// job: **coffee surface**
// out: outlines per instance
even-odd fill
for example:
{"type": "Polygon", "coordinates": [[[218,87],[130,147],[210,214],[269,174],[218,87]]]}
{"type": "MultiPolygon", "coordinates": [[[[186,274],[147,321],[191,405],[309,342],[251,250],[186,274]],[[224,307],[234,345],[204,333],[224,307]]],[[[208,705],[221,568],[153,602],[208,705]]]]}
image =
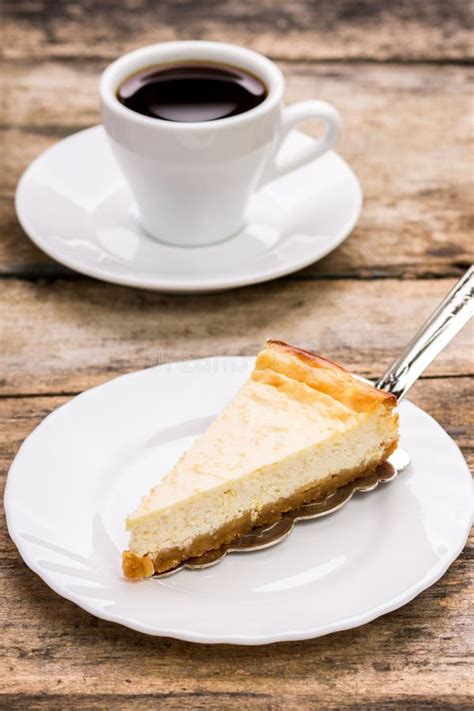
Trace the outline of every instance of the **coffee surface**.
{"type": "Polygon", "coordinates": [[[191,62],[187,64],[164,65],[148,68],[136,73],[125,80],[118,89],[117,97],[122,104],[135,112],[151,117],[174,122],[206,122],[233,116],[249,111],[263,102],[267,95],[266,87],[261,80],[239,68],[226,65],[191,62]]]}

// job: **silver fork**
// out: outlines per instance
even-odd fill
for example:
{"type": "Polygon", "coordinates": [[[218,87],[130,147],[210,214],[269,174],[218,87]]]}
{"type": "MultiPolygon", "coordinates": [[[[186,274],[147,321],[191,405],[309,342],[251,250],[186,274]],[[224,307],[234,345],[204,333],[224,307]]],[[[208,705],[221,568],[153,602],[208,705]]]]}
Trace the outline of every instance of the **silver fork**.
{"type": "MultiPolygon", "coordinates": [[[[474,269],[472,265],[436,309],[408,344],[402,353],[376,382],[375,387],[394,394],[400,402],[425,369],[467,323],[474,313],[474,269]]],[[[304,505],[298,509],[287,513],[276,523],[258,528],[228,544],[194,559],[189,559],[170,571],[153,575],[157,578],[168,577],[183,569],[202,569],[217,564],[227,553],[255,551],[270,547],[284,540],[291,532],[298,521],[318,518],[337,511],[348,502],[354,493],[373,491],[379,484],[391,481],[411,463],[408,453],[398,449],[385,464],[378,468],[375,473],[350,483],[323,499],[304,505]]]]}

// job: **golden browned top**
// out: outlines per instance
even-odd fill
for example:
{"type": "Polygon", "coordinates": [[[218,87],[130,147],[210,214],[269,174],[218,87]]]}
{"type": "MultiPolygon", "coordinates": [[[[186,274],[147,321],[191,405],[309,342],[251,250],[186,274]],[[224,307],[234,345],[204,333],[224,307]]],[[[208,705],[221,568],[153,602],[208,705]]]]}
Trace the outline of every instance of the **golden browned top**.
{"type": "Polygon", "coordinates": [[[330,396],[356,412],[370,411],[374,407],[383,404],[390,408],[396,406],[396,397],[358,380],[340,365],[319,354],[302,349],[277,340],[268,340],[265,348],[260,351],[257,357],[255,372],[266,371],[270,379],[272,373],[277,373],[303,383],[312,388],[330,396]]]}

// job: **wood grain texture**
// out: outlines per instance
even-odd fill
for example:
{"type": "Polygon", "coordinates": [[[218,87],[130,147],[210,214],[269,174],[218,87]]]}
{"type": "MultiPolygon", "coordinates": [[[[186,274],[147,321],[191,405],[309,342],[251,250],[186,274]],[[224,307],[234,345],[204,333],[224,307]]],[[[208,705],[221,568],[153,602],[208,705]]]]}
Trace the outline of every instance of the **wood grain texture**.
{"type": "MultiPolygon", "coordinates": [[[[291,102],[318,96],[334,103],[340,108],[345,124],[339,150],[359,174],[365,195],[362,217],[353,234],[336,252],[299,273],[301,277],[377,277],[457,276],[473,258],[472,228],[474,224],[472,154],[473,144],[472,123],[470,119],[473,70],[463,66],[430,66],[372,65],[287,63],[282,65],[288,79],[287,100],[291,102]]],[[[104,63],[83,61],[79,65],[62,62],[8,63],[5,84],[5,128],[0,134],[3,143],[5,168],[0,185],[0,275],[41,276],[69,276],[69,271],[41,254],[24,235],[17,222],[11,197],[21,172],[39,153],[62,137],[98,121],[97,78],[104,63]]],[[[315,135],[318,128],[308,123],[304,129],[315,135]]]]}
{"type": "MultiPolygon", "coordinates": [[[[384,281],[278,281],[223,294],[186,297],[146,292],[89,281],[77,282],[32,283],[12,280],[3,283],[3,369],[0,394],[15,394],[77,392],[119,374],[169,361],[213,355],[255,354],[267,337],[274,337],[317,350],[347,365],[356,372],[370,376],[380,375],[453,284],[452,280],[384,281]]],[[[472,327],[467,327],[426,371],[434,376],[472,374],[472,327]]]]}
{"type": "Polygon", "coordinates": [[[422,3],[400,0],[395,3],[376,0],[287,0],[283,3],[276,0],[208,0],[204,2],[189,0],[120,0],[34,0],[5,0],[5,23],[6,55],[13,58],[36,57],[75,58],[90,56],[109,59],[138,46],[159,41],[194,38],[235,42],[277,58],[310,59],[370,58],[376,60],[464,60],[472,54],[472,9],[466,0],[426,0],[422,3]]]}
{"type": "MultiPolygon", "coordinates": [[[[0,545],[3,562],[0,577],[0,595],[4,603],[5,627],[0,642],[0,683],[7,708],[69,709],[122,708],[290,709],[321,708],[407,708],[445,708],[456,705],[468,707],[474,691],[469,658],[473,640],[469,619],[474,599],[473,578],[469,576],[474,539],[444,577],[410,604],[361,628],[315,640],[250,648],[230,646],[197,645],[159,638],[151,638],[94,618],[55,594],[24,566],[2,526],[0,545]]],[[[469,461],[474,464],[473,414],[474,394],[467,378],[423,380],[414,387],[412,399],[436,418],[457,439],[469,461]]],[[[67,401],[65,397],[3,398],[0,402],[0,445],[2,469],[6,467],[20,442],[47,413],[67,401]]]]}

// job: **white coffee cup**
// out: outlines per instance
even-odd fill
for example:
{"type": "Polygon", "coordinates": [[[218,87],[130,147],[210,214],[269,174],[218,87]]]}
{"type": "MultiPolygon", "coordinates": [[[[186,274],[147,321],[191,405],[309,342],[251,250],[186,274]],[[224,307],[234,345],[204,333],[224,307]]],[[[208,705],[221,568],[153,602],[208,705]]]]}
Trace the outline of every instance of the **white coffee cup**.
{"type": "Polygon", "coordinates": [[[224,240],[237,232],[243,226],[246,206],[252,193],[263,185],[323,155],[336,143],[340,132],[340,118],[336,109],[326,102],[313,100],[301,102],[287,107],[283,106],[284,79],[280,70],[272,61],[253,51],[227,43],[200,41],[178,41],[147,46],[124,55],[109,65],[101,77],[100,89],[103,123],[115,155],[134,196],[142,226],[151,236],[161,241],[181,246],[199,246],[224,240]],[[238,115],[205,122],[184,123],[168,121],[142,115],[124,106],[117,98],[117,91],[123,81],[134,73],[154,65],[185,62],[192,60],[219,63],[236,66],[259,77],[267,87],[267,96],[258,106],[238,115]],[[323,135],[307,150],[285,162],[279,160],[278,152],[288,133],[297,123],[308,119],[320,119],[324,125],[323,135]]]}

